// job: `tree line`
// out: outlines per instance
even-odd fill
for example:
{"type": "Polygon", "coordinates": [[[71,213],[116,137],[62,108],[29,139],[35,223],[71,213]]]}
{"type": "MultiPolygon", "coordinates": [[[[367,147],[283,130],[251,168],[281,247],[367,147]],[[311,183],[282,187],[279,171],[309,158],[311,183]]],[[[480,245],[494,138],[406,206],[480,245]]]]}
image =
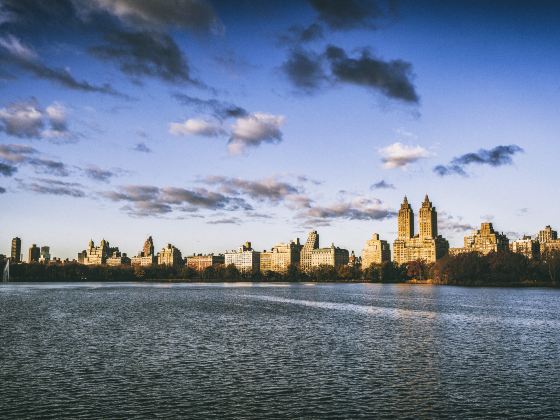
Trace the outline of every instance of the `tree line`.
{"type": "Polygon", "coordinates": [[[560,287],[560,251],[547,252],[541,260],[531,260],[523,255],[509,252],[491,253],[485,256],[475,252],[453,256],[449,254],[431,265],[421,261],[412,261],[407,264],[399,265],[391,261],[362,268],[347,266],[334,267],[330,266],[319,266],[307,272],[302,272],[297,265],[291,265],[285,273],[252,271],[248,272],[241,272],[233,265],[216,265],[199,272],[187,266],[162,266],[156,265],[148,267],[128,266],[88,266],[76,263],[58,264],[23,263],[10,266],[12,281],[72,282],[81,281],[119,282],[126,281],[223,281],[227,282],[232,281],[327,282],[331,281],[389,283],[416,282],[426,282],[434,284],[476,286],[516,286],[527,285],[560,287]]]}

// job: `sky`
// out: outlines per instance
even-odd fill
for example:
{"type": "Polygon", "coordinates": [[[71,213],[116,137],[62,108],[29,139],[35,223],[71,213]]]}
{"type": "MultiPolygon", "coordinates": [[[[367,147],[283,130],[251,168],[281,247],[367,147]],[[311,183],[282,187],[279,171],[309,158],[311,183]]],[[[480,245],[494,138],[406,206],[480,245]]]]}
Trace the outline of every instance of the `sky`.
{"type": "Polygon", "coordinates": [[[74,259],[92,238],[97,244],[103,237],[129,255],[136,255],[149,234],[158,250],[170,242],[186,254],[228,251],[249,240],[258,251],[318,230],[322,246],[336,245],[359,253],[374,231],[391,244],[396,237],[396,214],[406,194],[416,214],[426,193],[438,211],[439,232],[454,246],[462,246],[463,237],[486,220],[513,239],[535,234],[546,225],[559,226],[558,161],[560,153],[560,3],[553,1],[394,1],[361,0],[241,1],[179,0],[160,2],[144,0],[0,0],[0,253],[9,254],[12,237],[20,236],[24,255],[32,244],[49,245],[54,256],[74,259]]]}

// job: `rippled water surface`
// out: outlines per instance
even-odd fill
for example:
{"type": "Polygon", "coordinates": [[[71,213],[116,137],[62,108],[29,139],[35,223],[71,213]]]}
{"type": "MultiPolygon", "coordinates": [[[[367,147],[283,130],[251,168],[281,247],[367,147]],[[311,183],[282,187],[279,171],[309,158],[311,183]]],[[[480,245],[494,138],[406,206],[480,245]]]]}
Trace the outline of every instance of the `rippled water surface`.
{"type": "Polygon", "coordinates": [[[31,418],[232,417],[414,417],[517,417],[560,418],[560,291],[547,289],[483,289],[398,285],[116,284],[0,284],[0,417],[31,418]]]}

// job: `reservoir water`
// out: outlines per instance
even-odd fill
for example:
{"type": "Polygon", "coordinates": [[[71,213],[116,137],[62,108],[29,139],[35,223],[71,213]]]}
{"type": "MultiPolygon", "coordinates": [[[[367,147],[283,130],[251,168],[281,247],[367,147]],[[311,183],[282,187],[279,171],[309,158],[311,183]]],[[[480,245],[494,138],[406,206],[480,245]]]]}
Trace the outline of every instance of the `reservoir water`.
{"type": "Polygon", "coordinates": [[[491,417],[524,418],[560,418],[560,290],[544,289],[471,288],[403,285],[328,284],[165,284],[161,283],[123,284],[6,284],[0,284],[0,418],[149,418],[160,417],[229,418],[287,417],[291,418],[362,417],[456,418],[491,417]]]}

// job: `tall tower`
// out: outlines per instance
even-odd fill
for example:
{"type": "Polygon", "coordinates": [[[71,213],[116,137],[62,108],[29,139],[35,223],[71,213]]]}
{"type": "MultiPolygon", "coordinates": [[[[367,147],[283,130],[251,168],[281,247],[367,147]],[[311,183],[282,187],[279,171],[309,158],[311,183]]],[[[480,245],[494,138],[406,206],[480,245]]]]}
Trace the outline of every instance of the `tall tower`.
{"type": "Polygon", "coordinates": [[[437,221],[437,213],[436,208],[432,206],[427,194],[426,194],[425,198],[419,211],[419,235],[420,239],[433,239],[438,236],[437,221]]]}
{"type": "Polygon", "coordinates": [[[311,265],[313,250],[319,248],[319,236],[316,230],[309,232],[307,240],[302,249],[300,253],[300,268],[304,271],[311,269],[311,265]]]}
{"type": "Polygon", "coordinates": [[[150,235],[146,241],[145,241],[143,249],[143,256],[147,257],[150,256],[154,256],[154,246],[153,241],[151,236],[150,235]]]}
{"type": "Polygon", "coordinates": [[[18,237],[16,237],[12,239],[11,250],[11,262],[17,263],[21,262],[21,239],[18,237]]]}
{"type": "Polygon", "coordinates": [[[412,238],[414,235],[414,216],[413,211],[408,201],[406,195],[402,204],[398,214],[398,240],[404,240],[412,238]]]}

